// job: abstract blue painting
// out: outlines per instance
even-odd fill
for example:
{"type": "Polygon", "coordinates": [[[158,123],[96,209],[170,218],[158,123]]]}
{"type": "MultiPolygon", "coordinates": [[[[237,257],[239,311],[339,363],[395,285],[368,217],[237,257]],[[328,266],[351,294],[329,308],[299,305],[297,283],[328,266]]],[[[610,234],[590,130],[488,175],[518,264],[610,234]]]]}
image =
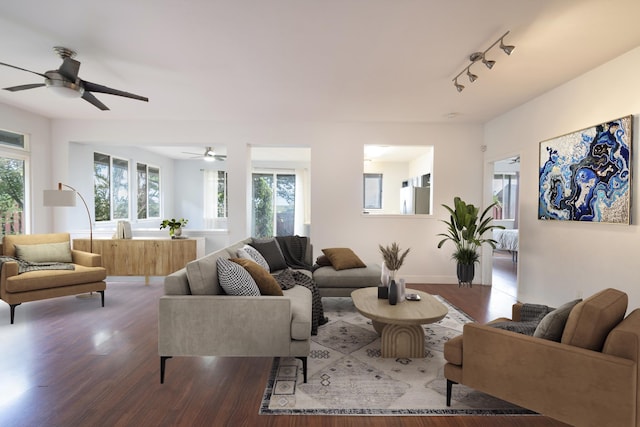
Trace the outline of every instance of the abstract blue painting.
{"type": "Polygon", "coordinates": [[[548,140],[540,143],[539,195],[538,218],[542,220],[562,220],[630,224],[631,188],[631,150],[633,117],[630,115],[569,134],[548,140]]]}

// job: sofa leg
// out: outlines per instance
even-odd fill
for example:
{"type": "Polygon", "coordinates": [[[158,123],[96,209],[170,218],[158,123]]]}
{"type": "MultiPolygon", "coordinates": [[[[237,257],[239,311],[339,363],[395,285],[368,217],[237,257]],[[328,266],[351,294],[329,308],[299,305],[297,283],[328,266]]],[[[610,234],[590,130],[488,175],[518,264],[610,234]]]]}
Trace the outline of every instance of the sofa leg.
{"type": "Polygon", "coordinates": [[[13,324],[14,324],[15,313],[15,309],[18,305],[22,304],[20,303],[16,304],[10,304],[10,323],[13,324]]]}
{"type": "Polygon", "coordinates": [[[101,304],[103,308],[105,305],[105,304],[104,290],[100,291],[98,291],[101,295],[101,304]]]}
{"type": "Polygon", "coordinates": [[[302,361],[303,369],[303,379],[304,383],[307,383],[307,357],[295,357],[298,359],[302,361]]]}
{"type": "Polygon", "coordinates": [[[447,407],[451,406],[451,405],[452,385],[457,384],[457,383],[447,379],[446,394],[446,405],[447,407]]]}
{"type": "Polygon", "coordinates": [[[160,383],[163,384],[164,382],[165,370],[166,360],[171,358],[173,356],[161,356],[160,359],[160,383]]]}

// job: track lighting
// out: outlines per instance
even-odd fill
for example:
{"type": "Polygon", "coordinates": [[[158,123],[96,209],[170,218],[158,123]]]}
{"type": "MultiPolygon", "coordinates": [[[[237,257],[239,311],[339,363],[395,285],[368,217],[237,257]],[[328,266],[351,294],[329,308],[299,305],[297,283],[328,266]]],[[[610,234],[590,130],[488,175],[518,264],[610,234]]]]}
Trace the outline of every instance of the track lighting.
{"type": "Polygon", "coordinates": [[[483,52],[474,52],[469,56],[470,64],[468,65],[454,77],[453,81],[455,87],[458,92],[462,92],[466,88],[462,84],[458,83],[458,79],[464,72],[472,83],[476,81],[478,76],[470,71],[471,66],[478,62],[482,62],[488,69],[492,69],[496,62],[496,61],[486,59],[486,53],[499,43],[499,48],[504,51],[505,54],[510,55],[515,48],[513,45],[504,45],[504,38],[509,34],[509,30],[483,52]]]}

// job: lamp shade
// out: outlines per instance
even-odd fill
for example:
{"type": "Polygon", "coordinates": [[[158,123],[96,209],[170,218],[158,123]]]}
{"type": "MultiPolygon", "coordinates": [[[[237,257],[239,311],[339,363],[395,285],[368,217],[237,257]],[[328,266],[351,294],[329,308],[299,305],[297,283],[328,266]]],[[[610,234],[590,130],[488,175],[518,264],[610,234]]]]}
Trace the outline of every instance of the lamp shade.
{"type": "Polygon", "coordinates": [[[43,195],[43,202],[44,206],[60,207],[67,206],[71,207],[76,206],[76,192],[67,190],[44,190],[43,195]]]}

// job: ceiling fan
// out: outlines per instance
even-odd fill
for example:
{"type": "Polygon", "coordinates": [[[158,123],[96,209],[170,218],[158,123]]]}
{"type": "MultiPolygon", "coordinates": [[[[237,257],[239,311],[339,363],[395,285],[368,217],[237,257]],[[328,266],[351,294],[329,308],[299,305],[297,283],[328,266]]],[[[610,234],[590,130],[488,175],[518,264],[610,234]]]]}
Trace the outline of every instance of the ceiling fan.
{"type": "Polygon", "coordinates": [[[28,84],[10,87],[3,89],[13,92],[41,87],[45,86],[65,97],[81,97],[102,111],[110,109],[95,97],[91,92],[110,94],[139,100],[147,102],[149,98],[114,89],[101,85],[83,80],[78,77],[78,73],[80,66],[80,62],[73,59],[77,53],[72,50],[64,47],[57,46],[53,48],[58,54],[63,61],[60,67],[56,70],[46,71],[44,74],[1,62],[0,64],[9,67],[35,74],[44,78],[44,83],[28,84]]]}
{"type": "Polygon", "coordinates": [[[214,160],[222,161],[226,160],[227,155],[221,155],[215,154],[215,151],[211,148],[213,147],[205,147],[205,150],[203,154],[199,154],[190,152],[183,152],[184,154],[188,154],[195,155],[191,158],[201,158],[206,161],[216,161],[214,160]]]}

